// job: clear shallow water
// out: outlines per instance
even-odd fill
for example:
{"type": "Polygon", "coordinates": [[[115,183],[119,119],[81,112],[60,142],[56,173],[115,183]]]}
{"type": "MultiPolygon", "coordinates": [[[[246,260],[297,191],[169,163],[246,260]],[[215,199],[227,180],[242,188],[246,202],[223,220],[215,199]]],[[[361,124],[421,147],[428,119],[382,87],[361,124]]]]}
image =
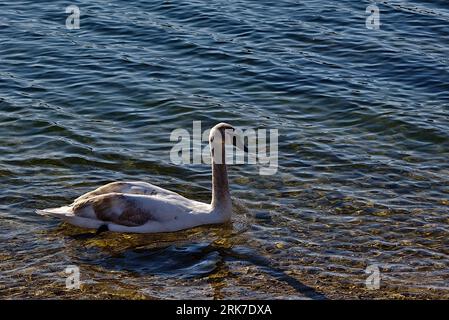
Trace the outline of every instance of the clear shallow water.
{"type": "Polygon", "coordinates": [[[65,27],[67,1],[1,1],[0,15],[0,296],[18,298],[437,298],[449,298],[449,164],[449,5],[444,1],[379,1],[382,27],[378,31],[365,29],[366,8],[370,1],[134,1],[76,1],[81,10],[81,30],[68,31],[65,27]],[[170,162],[170,132],[177,128],[191,129],[192,121],[203,121],[203,130],[223,120],[238,126],[279,129],[279,170],[275,176],[259,176],[257,166],[233,166],[229,171],[235,207],[234,224],[164,235],[105,234],[93,238],[84,230],[34,215],[34,209],[64,205],[80,194],[114,180],[145,180],[198,200],[210,201],[210,168],[206,165],[176,166],[170,162]],[[65,291],[65,266],[80,265],[82,290],[65,291]],[[365,288],[365,267],[377,263],[382,274],[380,290],[370,291],[365,288]]]}

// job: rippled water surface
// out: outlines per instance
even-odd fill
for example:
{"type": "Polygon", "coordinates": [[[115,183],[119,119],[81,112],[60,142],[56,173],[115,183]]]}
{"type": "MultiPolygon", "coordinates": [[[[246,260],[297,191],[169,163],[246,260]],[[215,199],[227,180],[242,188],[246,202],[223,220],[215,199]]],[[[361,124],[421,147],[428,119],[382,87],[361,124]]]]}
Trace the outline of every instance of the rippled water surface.
{"type": "Polygon", "coordinates": [[[244,0],[75,1],[81,10],[81,29],[68,31],[65,26],[67,1],[35,1],[5,0],[0,2],[0,298],[217,298],[449,298],[449,4],[444,0],[379,1],[381,30],[367,30],[365,25],[367,1],[333,0],[286,1],[244,0]],[[74,198],[105,183],[118,180],[144,180],[202,201],[210,201],[210,167],[206,165],[174,165],[170,160],[170,133],[178,127],[192,131],[192,121],[201,121],[204,130],[223,120],[241,127],[279,129],[279,169],[275,175],[261,176],[257,165],[232,166],[229,171],[235,211],[232,224],[161,235],[105,234],[98,235],[33,214],[35,209],[67,204],[74,198]],[[79,265],[83,283],[80,290],[65,290],[65,267],[79,265]],[[375,264],[381,271],[380,290],[366,290],[366,267],[375,264]]]}

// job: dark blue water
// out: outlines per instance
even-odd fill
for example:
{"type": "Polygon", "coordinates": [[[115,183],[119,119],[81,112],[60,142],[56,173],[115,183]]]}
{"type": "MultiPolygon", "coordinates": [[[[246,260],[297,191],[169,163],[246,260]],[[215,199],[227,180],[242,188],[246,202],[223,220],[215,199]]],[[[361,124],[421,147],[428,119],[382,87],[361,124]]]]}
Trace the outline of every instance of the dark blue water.
{"type": "Polygon", "coordinates": [[[75,1],[81,11],[80,30],[67,30],[65,25],[67,1],[5,1],[0,2],[0,297],[25,298],[449,298],[449,116],[449,4],[445,1],[379,1],[380,30],[365,28],[366,8],[372,1],[267,1],[263,0],[75,1]],[[170,133],[179,127],[192,131],[192,121],[201,121],[204,130],[223,120],[237,126],[279,130],[279,169],[274,176],[261,176],[256,165],[233,166],[229,171],[235,212],[233,224],[166,235],[104,234],[94,238],[82,230],[34,215],[34,209],[68,204],[74,198],[105,183],[118,180],[144,180],[202,201],[210,201],[210,168],[206,165],[174,165],[170,160],[170,133]],[[65,266],[80,266],[82,290],[65,290],[65,266]],[[377,264],[381,273],[380,290],[367,290],[365,267],[377,264]]]}

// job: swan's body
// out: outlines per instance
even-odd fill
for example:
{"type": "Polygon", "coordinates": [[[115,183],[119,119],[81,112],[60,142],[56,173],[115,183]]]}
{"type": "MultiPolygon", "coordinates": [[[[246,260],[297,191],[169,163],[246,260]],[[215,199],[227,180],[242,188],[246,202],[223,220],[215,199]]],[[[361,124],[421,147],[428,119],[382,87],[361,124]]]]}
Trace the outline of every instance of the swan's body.
{"type": "Polygon", "coordinates": [[[232,207],[228,184],[226,165],[224,161],[224,134],[229,134],[228,130],[234,130],[229,124],[221,123],[212,128],[209,139],[212,146],[215,137],[220,136],[220,141],[215,140],[216,145],[212,149],[212,198],[211,205],[186,198],[176,193],[145,182],[113,182],[83,195],[75,200],[71,205],[52,209],[37,210],[38,214],[51,216],[60,218],[69,223],[81,227],[98,229],[104,227],[108,230],[118,232],[150,233],[178,231],[201,225],[224,223],[230,220],[232,212],[232,207]],[[217,150],[216,146],[220,148],[223,162],[218,163],[215,159],[213,150],[217,150]]]}

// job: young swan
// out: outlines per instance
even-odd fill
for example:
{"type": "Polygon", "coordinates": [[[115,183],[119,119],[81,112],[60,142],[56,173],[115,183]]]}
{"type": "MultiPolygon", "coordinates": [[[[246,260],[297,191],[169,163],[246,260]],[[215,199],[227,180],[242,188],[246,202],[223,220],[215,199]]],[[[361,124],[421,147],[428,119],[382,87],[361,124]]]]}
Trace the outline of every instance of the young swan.
{"type": "Polygon", "coordinates": [[[212,198],[211,205],[186,198],[176,193],[145,182],[113,182],[101,187],[78,198],[70,206],[40,210],[36,210],[38,214],[56,217],[76,226],[87,228],[93,228],[102,231],[110,230],[116,232],[143,233],[173,232],[202,225],[224,223],[230,220],[232,212],[232,205],[230,196],[225,158],[225,143],[232,143],[239,147],[244,145],[231,125],[224,123],[219,123],[210,130],[209,141],[211,147],[212,169],[212,198]]]}

